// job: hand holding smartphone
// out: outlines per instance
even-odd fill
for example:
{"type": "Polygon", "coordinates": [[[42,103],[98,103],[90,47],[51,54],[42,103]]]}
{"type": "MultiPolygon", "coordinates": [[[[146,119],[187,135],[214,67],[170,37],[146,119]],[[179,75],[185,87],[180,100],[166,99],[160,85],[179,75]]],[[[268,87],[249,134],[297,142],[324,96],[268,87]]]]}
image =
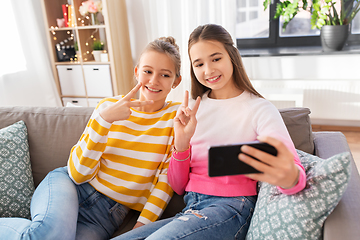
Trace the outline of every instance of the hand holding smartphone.
{"type": "MultiPolygon", "coordinates": [[[[208,173],[210,177],[232,175],[244,174],[255,173],[259,173],[259,171],[247,164],[239,160],[238,156],[241,152],[241,148],[244,144],[255,148],[270,154],[277,157],[277,150],[272,146],[266,143],[257,141],[252,142],[246,142],[237,144],[227,145],[221,145],[213,146],[209,147],[208,158],[208,173]]],[[[259,159],[252,157],[257,160],[259,159]]]]}

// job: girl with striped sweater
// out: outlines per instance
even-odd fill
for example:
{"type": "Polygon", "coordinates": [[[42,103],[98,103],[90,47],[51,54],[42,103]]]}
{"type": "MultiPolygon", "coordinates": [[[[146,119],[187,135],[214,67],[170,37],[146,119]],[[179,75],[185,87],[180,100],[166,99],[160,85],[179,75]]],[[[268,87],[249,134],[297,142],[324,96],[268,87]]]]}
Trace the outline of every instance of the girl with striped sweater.
{"type": "Polygon", "coordinates": [[[158,39],[150,43],[142,54],[138,64],[135,68],[135,74],[138,84],[125,96],[106,98],[101,101],[94,111],[79,141],[71,150],[67,167],[55,169],[46,176],[35,192],[31,204],[32,220],[24,219],[16,219],[0,223],[0,234],[5,239],[93,239],[109,239],[118,228],[131,208],[141,212],[137,222],[135,228],[157,220],[167,205],[173,193],[167,178],[167,172],[174,138],[173,121],[180,103],[166,101],[167,94],[181,82],[179,49],[172,37],[158,39]],[[138,101],[133,99],[139,90],[141,95],[138,101]]]}

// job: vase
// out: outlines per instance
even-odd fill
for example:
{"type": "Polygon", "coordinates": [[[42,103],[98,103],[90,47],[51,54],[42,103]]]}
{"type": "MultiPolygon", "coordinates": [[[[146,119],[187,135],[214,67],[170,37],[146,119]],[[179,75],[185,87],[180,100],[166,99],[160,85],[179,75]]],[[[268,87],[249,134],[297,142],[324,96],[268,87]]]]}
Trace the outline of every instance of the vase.
{"type": "Polygon", "coordinates": [[[346,25],[326,25],[322,26],[320,33],[321,42],[323,50],[326,52],[337,51],[341,51],[343,48],[346,42],[349,35],[350,27],[349,23],[346,25]]]}
{"type": "Polygon", "coordinates": [[[79,61],[81,57],[80,51],[76,51],[76,60],[79,61]]]}
{"type": "Polygon", "coordinates": [[[100,62],[101,60],[101,53],[104,51],[100,50],[93,50],[92,55],[93,53],[94,59],[96,62],[100,62]]]}
{"type": "Polygon", "coordinates": [[[99,25],[98,13],[91,13],[90,15],[91,25],[99,25]]]}

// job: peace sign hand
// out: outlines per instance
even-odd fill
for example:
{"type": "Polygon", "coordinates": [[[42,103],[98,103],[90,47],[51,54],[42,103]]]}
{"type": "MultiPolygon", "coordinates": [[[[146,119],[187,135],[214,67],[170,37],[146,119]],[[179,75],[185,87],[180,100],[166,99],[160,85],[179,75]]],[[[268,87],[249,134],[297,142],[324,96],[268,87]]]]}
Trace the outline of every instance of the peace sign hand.
{"type": "Polygon", "coordinates": [[[176,150],[180,152],[185,150],[189,147],[191,139],[194,133],[197,123],[196,114],[200,104],[201,99],[202,98],[198,97],[192,110],[188,106],[188,100],[189,94],[186,90],[183,103],[178,110],[175,119],[174,117],[174,122],[175,140],[174,142],[176,150]]]}
{"type": "Polygon", "coordinates": [[[131,100],[135,95],[141,87],[141,82],[139,82],[128,94],[114,104],[111,105],[107,107],[100,112],[101,117],[106,121],[110,123],[113,123],[114,121],[125,120],[129,118],[131,114],[131,112],[130,108],[133,107],[138,107],[153,104],[153,100],[142,101],[138,100],[131,101],[131,100]]]}

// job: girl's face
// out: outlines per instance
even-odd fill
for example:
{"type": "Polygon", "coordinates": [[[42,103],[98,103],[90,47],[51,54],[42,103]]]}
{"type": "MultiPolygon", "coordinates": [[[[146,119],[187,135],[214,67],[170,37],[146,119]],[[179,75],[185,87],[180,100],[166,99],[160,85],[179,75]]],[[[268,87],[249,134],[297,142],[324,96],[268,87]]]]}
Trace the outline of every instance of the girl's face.
{"type": "Polygon", "coordinates": [[[229,55],[222,43],[214,40],[200,40],[191,47],[189,52],[190,58],[194,73],[198,81],[203,85],[213,90],[209,93],[209,97],[217,99],[224,99],[234,97],[239,95],[242,91],[237,88],[236,87],[233,80],[233,66],[229,55]]]}
{"type": "Polygon", "coordinates": [[[151,108],[144,111],[156,111],[162,108],[165,102],[167,95],[171,91],[172,87],[176,87],[181,81],[181,77],[176,77],[175,66],[171,58],[164,53],[160,53],[156,51],[150,50],[143,53],[140,59],[138,66],[135,67],[135,75],[138,81],[142,82],[142,86],[140,90],[140,100],[153,100],[155,103],[144,107],[151,108]]]}

